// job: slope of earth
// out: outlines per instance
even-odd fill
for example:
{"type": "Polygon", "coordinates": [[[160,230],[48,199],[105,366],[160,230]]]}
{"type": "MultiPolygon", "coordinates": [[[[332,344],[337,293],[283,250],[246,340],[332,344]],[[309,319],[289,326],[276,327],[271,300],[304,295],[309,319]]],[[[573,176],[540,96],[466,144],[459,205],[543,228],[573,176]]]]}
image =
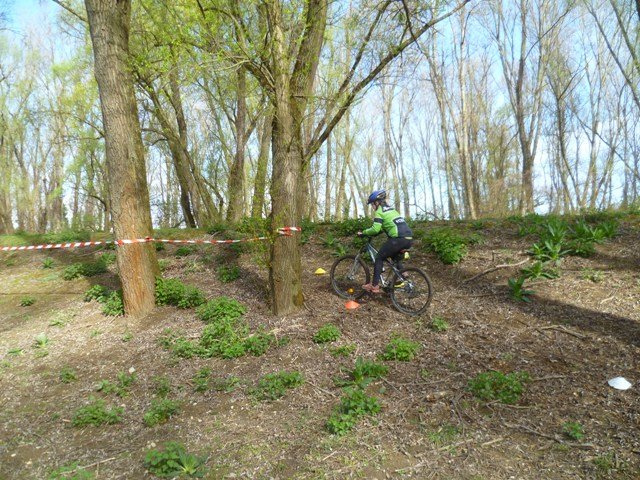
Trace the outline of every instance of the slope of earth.
{"type": "MultiPolygon", "coordinates": [[[[204,291],[208,299],[229,296],[247,307],[244,319],[252,331],[272,332],[277,341],[261,356],[247,355],[232,359],[177,356],[161,344],[168,330],[196,342],[205,326],[193,309],[161,307],[141,321],[103,316],[99,303],[83,301],[84,292],[93,285],[118,286],[113,264],[102,275],[65,281],[60,276],[66,265],[99,257],[102,252],[80,251],[0,254],[0,479],[85,478],[155,478],[144,467],[145,454],[172,441],[183,443],[188,451],[206,457],[206,478],[340,479],[345,478],[555,479],[640,478],[640,222],[636,215],[622,218],[618,236],[596,247],[590,258],[564,257],[558,278],[530,282],[530,303],[512,298],[506,281],[516,277],[525,260],[535,237],[518,235],[517,225],[503,220],[452,224],[451,229],[480,239],[458,265],[445,265],[418,240],[410,264],[423,267],[430,275],[436,292],[427,314],[413,318],[395,311],[386,296],[362,298],[360,308],[350,312],[332,291],[327,276],[313,275],[318,266],[328,271],[334,259],[330,225],[316,228],[303,247],[304,310],[280,319],[269,313],[265,245],[256,244],[238,251],[224,246],[199,247],[178,257],[174,245],[161,252],[165,277],[177,278],[204,291]],[[366,386],[367,393],[378,398],[382,409],[376,416],[364,416],[345,435],[331,435],[324,426],[345,393],[335,380],[344,378],[360,358],[385,364],[389,372],[366,386]],[[529,374],[522,395],[512,404],[480,399],[469,389],[469,381],[488,371],[529,374]],[[278,371],[300,372],[305,382],[275,401],[259,401],[254,393],[259,378],[278,371]],[[73,426],[75,414],[93,398],[103,400],[108,407],[122,407],[121,422],[99,426],[73,426]],[[397,336],[419,343],[420,349],[411,361],[384,361],[379,357],[389,342],[397,336]],[[164,397],[177,402],[178,411],[165,422],[150,427],[142,420],[153,403],[164,397]],[[338,327],[342,335],[333,343],[317,344],[311,338],[328,322],[338,327]],[[621,375],[634,384],[624,392],[607,386],[607,380],[621,375]],[[224,283],[225,272],[220,265],[239,265],[239,279],[224,283]],[[210,380],[203,388],[196,375],[209,368],[210,380]],[[131,380],[109,394],[104,381],[117,386],[119,378],[131,380]],[[44,257],[53,258],[52,269],[42,269],[44,257]],[[21,306],[26,297],[33,297],[33,305],[21,306]]],[[[423,223],[417,228],[428,233],[436,225],[423,223]]],[[[349,237],[337,239],[351,250],[349,237]]]]}

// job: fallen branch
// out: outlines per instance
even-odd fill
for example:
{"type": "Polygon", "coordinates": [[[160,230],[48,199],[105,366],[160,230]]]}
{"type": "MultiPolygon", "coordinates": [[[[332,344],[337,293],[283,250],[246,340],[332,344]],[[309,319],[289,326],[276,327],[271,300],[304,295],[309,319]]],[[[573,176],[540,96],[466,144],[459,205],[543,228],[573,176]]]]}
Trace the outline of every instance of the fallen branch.
{"type": "Polygon", "coordinates": [[[549,439],[566,446],[578,448],[595,448],[595,445],[591,444],[586,444],[566,442],[564,441],[556,435],[551,435],[540,432],[530,427],[524,425],[516,424],[512,424],[506,423],[505,426],[513,429],[520,430],[545,438],[549,439]]]}
{"type": "Polygon", "coordinates": [[[513,267],[520,266],[528,262],[529,262],[529,258],[528,258],[520,262],[513,264],[504,264],[498,265],[482,272],[460,283],[459,285],[462,285],[472,281],[485,275],[504,268],[509,268],[513,267]]]}
{"type": "Polygon", "coordinates": [[[575,332],[566,328],[566,327],[559,325],[550,325],[552,326],[539,327],[536,329],[540,331],[545,330],[553,330],[573,336],[580,339],[584,339],[587,337],[586,336],[575,332]]]}

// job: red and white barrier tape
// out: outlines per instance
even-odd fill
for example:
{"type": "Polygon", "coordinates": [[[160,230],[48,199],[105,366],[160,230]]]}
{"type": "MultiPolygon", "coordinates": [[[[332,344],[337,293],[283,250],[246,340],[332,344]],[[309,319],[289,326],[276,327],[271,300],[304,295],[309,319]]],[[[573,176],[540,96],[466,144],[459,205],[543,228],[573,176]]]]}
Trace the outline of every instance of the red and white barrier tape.
{"type": "MultiPolygon", "coordinates": [[[[100,245],[113,244],[121,246],[127,244],[156,242],[178,244],[230,244],[266,240],[268,237],[263,236],[244,239],[220,240],[183,240],[157,239],[149,237],[137,239],[125,239],[106,241],[72,242],[65,243],[23,246],[0,246],[0,251],[10,251],[41,250],[84,247],[100,245]]],[[[276,230],[280,235],[289,236],[294,232],[300,232],[303,230],[299,227],[283,227],[276,230]]]]}

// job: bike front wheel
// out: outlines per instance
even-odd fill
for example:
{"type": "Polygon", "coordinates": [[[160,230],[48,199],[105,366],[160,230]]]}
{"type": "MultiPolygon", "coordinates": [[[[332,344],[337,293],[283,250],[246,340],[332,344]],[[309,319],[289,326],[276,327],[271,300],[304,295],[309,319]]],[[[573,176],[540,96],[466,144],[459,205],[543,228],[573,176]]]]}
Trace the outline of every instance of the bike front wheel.
{"type": "Polygon", "coordinates": [[[412,315],[418,315],[424,312],[428,307],[431,301],[433,293],[431,281],[425,272],[418,268],[411,267],[400,270],[400,276],[394,274],[393,282],[390,286],[390,296],[393,304],[400,312],[412,315]]]}
{"type": "Polygon", "coordinates": [[[353,255],[349,255],[337,259],[331,267],[330,276],[332,288],[342,298],[355,300],[361,297],[367,292],[361,286],[370,282],[370,272],[368,267],[360,258],[353,255]]]}

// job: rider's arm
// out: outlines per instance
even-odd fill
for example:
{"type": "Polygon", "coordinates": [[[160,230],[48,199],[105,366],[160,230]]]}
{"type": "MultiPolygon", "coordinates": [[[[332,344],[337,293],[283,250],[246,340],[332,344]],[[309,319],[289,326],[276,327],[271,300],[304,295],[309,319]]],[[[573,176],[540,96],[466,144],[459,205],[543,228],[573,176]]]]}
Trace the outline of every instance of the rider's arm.
{"type": "Polygon", "coordinates": [[[377,235],[381,232],[383,223],[382,213],[380,209],[378,209],[375,216],[373,225],[369,228],[364,230],[362,234],[366,236],[373,236],[377,235]]]}

